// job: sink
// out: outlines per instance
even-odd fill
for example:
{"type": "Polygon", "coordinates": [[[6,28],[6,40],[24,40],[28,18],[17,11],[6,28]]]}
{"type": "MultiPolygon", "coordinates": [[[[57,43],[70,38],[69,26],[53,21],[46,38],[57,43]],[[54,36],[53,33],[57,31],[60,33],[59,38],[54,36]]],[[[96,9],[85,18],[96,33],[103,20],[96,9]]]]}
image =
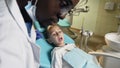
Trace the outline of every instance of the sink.
{"type": "Polygon", "coordinates": [[[105,34],[105,40],[108,46],[114,50],[119,51],[120,51],[120,35],[117,34],[119,33],[109,33],[105,34]]]}

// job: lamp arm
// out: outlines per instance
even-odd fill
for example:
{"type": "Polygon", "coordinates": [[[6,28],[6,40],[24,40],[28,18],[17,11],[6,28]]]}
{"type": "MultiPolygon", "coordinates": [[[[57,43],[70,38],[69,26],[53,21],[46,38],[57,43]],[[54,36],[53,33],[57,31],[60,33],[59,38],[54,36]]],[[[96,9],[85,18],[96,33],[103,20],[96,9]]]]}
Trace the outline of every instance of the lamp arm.
{"type": "Polygon", "coordinates": [[[115,58],[120,59],[120,56],[114,55],[110,53],[100,52],[89,52],[89,54],[97,56],[102,56],[115,58]]]}

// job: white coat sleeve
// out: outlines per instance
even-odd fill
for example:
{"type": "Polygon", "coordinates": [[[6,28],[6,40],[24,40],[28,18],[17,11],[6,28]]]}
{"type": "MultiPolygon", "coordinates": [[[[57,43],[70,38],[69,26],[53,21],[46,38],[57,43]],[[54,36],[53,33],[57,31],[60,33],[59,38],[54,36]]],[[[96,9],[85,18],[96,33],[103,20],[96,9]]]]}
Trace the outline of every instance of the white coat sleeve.
{"type": "MultiPolygon", "coordinates": [[[[38,64],[35,58],[37,54],[33,53],[33,49],[32,44],[28,38],[27,40],[27,30],[25,26],[24,21],[22,17],[18,7],[16,6],[18,6],[16,2],[16,0],[0,0],[0,68],[40,68],[38,67],[39,63],[38,64]],[[16,11],[13,11],[14,10],[16,11]]],[[[36,51],[38,50],[36,49],[35,49],[36,51]]]]}
{"type": "Polygon", "coordinates": [[[61,52],[56,50],[57,51],[53,50],[52,57],[51,68],[62,68],[62,56],[61,52]]]}

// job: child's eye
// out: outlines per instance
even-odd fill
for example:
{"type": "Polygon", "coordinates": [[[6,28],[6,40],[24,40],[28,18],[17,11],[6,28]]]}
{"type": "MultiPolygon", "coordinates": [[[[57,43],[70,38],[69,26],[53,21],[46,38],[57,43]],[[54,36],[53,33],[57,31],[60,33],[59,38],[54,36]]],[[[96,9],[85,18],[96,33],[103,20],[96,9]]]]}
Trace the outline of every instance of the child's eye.
{"type": "Polygon", "coordinates": [[[54,36],[56,36],[56,34],[51,34],[54,36]]]}
{"type": "Polygon", "coordinates": [[[55,36],[56,36],[56,33],[55,32],[50,35],[55,36]]]}
{"type": "Polygon", "coordinates": [[[62,33],[62,31],[57,32],[60,33],[62,33]]]}

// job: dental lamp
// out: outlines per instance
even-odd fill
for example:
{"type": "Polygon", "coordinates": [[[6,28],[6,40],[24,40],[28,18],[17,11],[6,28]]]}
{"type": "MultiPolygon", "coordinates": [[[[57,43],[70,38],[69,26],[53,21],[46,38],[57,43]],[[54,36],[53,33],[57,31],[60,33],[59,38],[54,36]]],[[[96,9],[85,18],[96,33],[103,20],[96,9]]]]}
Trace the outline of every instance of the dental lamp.
{"type": "Polygon", "coordinates": [[[80,0],[78,4],[79,4],[79,6],[76,5],[76,7],[70,10],[73,12],[73,15],[78,16],[80,14],[80,12],[88,12],[89,11],[89,6],[85,6],[87,4],[88,0],[80,0]],[[84,7],[83,7],[84,6],[84,7]],[[76,15],[77,14],[77,15],[76,15]]]}
{"type": "Polygon", "coordinates": [[[86,8],[76,8],[72,9],[72,11],[79,12],[88,12],[89,11],[89,7],[87,6],[84,7],[86,8]]]}

